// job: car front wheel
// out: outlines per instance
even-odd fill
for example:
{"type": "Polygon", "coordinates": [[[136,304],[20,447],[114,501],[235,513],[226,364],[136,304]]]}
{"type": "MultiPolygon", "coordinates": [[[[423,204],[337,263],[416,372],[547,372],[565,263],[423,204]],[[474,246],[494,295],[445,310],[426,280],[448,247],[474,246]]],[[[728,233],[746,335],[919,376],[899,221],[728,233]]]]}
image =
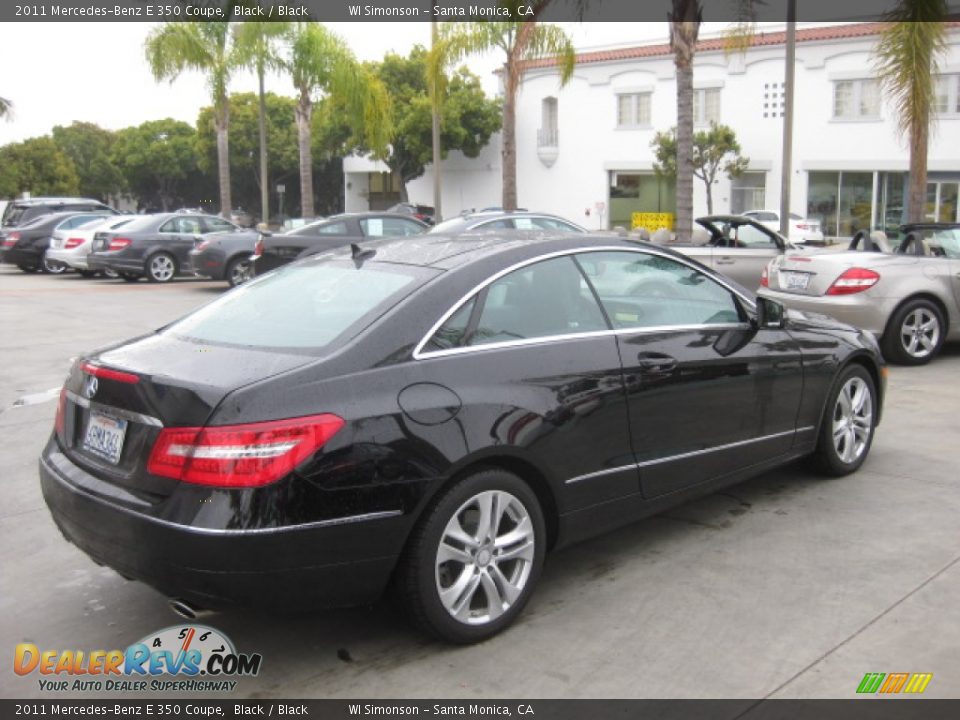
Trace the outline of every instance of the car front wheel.
{"type": "Polygon", "coordinates": [[[886,358],[890,361],[905,365],[920,365],[929,362],[938,352],[944,340],[944,320],[939,308],[929,300],[918,298],[904,304],[894,314],[883,337],[882,349],[886,358]]]}
{"type": "Polygon", "coordinates": [[[175,276],[177,272],[177,267],[175,259],[167,253],[161,252],[150,257],[147,262],[146,271],[147,278],[150,282],[163,283],[170,282],[175,276]]]}
{"type": "Polygon", "coordinates": [[[515,620],[531,595],[542,568],[546,542],[545,522],[537,497],[528,485],[512,473],[491,469],[468,476],[448,489],[427,513],[413,534],[398,572],[399,596],[415,623],[427,632],[451,642],[467,644],[482,641],[500,632],[515,620]]]}
{"type": "Polygon", "coordinates": [[[227,281],[232,288],[243,283],[250,279],[251,275],[251,264],[249,260],[244,258],[234,258],[228,265],[225,273],[227,281]]]}
{"type": "Polygon", "coordinates": [[[835,381],[828,397],[817,446],[813,456],[814,465],[821,471],[832,476],[842,476],[856,471],[865,461],[871,446],[877,419],[876,389],[872,378],[865,368],[859,365],[850,365],[841,372],[835,381]]]}

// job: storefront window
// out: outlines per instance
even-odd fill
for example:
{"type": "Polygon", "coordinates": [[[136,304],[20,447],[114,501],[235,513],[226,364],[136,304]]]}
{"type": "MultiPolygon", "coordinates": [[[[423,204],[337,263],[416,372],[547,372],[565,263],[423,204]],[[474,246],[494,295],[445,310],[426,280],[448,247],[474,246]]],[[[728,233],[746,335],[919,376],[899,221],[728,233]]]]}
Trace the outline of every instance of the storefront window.
{"type": "Polygon", "coordinates": [[[905,217],[904,211],[906,174],[898,172],[882,172],[878,174],[877,193],[877,228],[882,230],[891,240],[899,236],[899,228],[905,217]]]}
{"type": "Polygon", "coordinates": [[[862,229],[870,230],[871,222],[873,183],[873,172],[842,172],[840,179],[838,222],[838,235],[842,237],[850,237],[862,229]]]}
{"type": "Polygon", "coordinates": [[[672,179],[662,178],[653,173],[617,173],[612,174],[610,190],[610,204],[609,219],[610,227],[621,226],[627,228],[631,228],[631,219],[634,212],[674,213],[676,205],[675,196],[675,184],[672,179]]]}
{"type": "Polygon", "coordinates": [[[937,221],[942,222],[956,222],[958,217],[957,209],[958,205],[958,189],[960,186],[957,182],[946,182],[940,184],[940,195],[937,221]]]}
{"type": "Polygon", "coordinates": [[[807,218],[812,219],[819,219],[824,236],[837,236],[837,206],[839,182],[839,172],[810,172],[808,178],[808,195],[807,218]]]}

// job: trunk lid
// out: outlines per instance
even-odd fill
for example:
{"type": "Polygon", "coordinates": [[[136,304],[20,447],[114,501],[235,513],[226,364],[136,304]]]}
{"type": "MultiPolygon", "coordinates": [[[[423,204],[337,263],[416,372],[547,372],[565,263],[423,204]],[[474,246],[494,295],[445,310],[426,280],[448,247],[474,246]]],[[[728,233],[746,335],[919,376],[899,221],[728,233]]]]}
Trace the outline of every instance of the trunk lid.
{"type": "Polygon", "coordinates": [[[177,481],[153,476],[146,472],[147,461],[154,443],[162,427],[202,427],[215,408],[232,390],[315,361],[311,356],[208,345],[178,339],[167,334],[148,336],[94,355],[75,366],[66,384],[67,394],[64,417],[64,450],[71,459],[102,480],[118,485],[151,503],[169,494],[177,485],[177,481]]]}
{"type": "Polygon", "coordinates": [[[884,268],[909,263],[911,259],[900,255],[855,251],[845,252],[800,253],[791,251],[775,259],[768,268],[768,281],[770,289],[802,296],[823,296],[840,275],[850,268],[855,267],[871,269],[883,276],[884,268]]]}

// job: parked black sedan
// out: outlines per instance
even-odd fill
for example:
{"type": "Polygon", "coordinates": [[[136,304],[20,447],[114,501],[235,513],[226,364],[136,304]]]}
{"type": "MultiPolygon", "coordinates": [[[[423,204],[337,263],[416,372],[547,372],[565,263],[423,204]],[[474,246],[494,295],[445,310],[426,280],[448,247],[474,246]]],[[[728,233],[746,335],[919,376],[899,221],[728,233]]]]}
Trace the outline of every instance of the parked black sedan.
{"type": "Polygon", "coordinates": [[[149,281],[161,283],[168,282],[178,275],[192,273],[189,253],[207,234],[237,230],[236,226],[221,218],[209,215],[185,213],[152,214],[135,220],[115,231],[99,232],[95,235],[91,252],[88,257],[88,265],[91,270],[114,271],[127,281],[135,281],[145,275],[149,281]]]}
{"type": "Polygon", "coordinates": [[[190,270],[195,274],[217,280],[226,280],[231,287],[245,282],[251,276],[251,263],[250,258],[254,251],[259,235],[257,230],[241,228],[234,231],[213,233],[207,236],[189,252],[190,270]]]}
{"type": "Polygon", "coordinates": [[[821,316],[809,317],[755,296],[712,271],[668,249],[602,236],[499,237],[434,235],[381,241],[321,254],[259,277],[163,329],[78,359],[61,392],[54,431],[39,461],[43,495],[64,536],[95,559],[174,598],[181,613],[236,604],[317,607],[371,602],[394,579],[398,596],[419,626],[453,642],[474,642],[496,634],[516,618],[533,591],[547,551],[597,534],[809,454],[826,474],[843,475],[859,469],[870,449],[885,390],[885,370],[873,337],[821,316]]]}
{"type": "Polygon", "coordinates": [[[4,229],[0,251],[0,261],[16,265],[25,272],[35,272],[39,270],[52,273],[60,273],[67,269],[63,264],[46,261],[46,253],[49,248],[51,238],[56,230],[69,230],[86,224],[93,220],[115,214],[111,209],[88,212],[62,212],[42,215],[22,226],[4,229]]]}
{"type": "Polygon", "coordinates": [[[253,262],[254,274],[259,275],[301,257],[367,240],[386,237],[409,237],[421,234],[430,229],[428,225],[406,214],[367,212],[336,215],[319,222],[299,228],[294,232],[278,235],[263,234],[262,238],[257,242],[253,262]]]}

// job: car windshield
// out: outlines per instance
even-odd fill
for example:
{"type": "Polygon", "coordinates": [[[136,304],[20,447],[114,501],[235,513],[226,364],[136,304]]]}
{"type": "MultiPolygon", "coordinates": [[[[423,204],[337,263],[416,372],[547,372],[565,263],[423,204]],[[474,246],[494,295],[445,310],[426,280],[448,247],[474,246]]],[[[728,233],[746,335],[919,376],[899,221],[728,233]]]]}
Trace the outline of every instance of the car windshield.
{"type": "Polygon", "coordinates": [[[188,340],[234,346],[297,351],[319,351],[340,338],[352,337],[437,272],[426,268],[393,264],[380,264],[368,261],[358,269],[351,260],[328,257],[291,265],[251,281],[166,328],[163,332],[188,340]]]}

